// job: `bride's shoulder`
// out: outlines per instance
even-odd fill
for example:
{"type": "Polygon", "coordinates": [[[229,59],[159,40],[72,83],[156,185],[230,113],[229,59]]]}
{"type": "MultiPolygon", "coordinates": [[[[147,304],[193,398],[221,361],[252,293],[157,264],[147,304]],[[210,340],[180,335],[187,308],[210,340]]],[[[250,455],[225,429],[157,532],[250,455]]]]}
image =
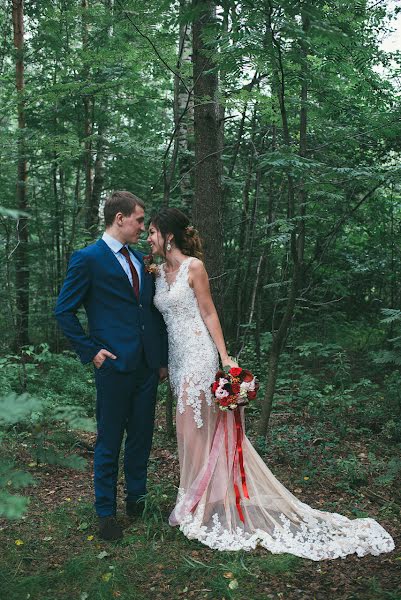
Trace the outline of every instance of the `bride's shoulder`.
{"type": "Polygon", "coordinates": [[[189,271],[194,274],[204,272],[205,268],[203,261],[195,257],[190,257],[191,259],[189,262],[189,271]]]}
{"type": "Polygon", "coordinates": [[[205,285],[208,280],[208,276],[203,261],[195,257],[191,257],[191,261],[189,263],[189,267],[188,271],[189,277],[189,282],[192,288],[194,287],[195,281],[199,283],[199,285],[203,284],[205,285]]]}

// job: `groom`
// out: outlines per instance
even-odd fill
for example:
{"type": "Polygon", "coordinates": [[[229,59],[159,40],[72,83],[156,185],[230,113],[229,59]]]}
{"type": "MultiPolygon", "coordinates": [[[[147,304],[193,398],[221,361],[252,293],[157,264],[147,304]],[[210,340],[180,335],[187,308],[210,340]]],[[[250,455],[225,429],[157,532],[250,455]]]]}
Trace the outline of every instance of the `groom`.
{"type": "Polygon", "coordinates": [[[146,492],[147,465],[151,447],[154,422],[155,401],[158,381],[167,378],[167,338],[163,319],[153,304],[154,283],[152,275],[145,270],[142,254],[127,245],[137,243],[140,234],[145,231],[144,220],[144,202],[127,191],[116,191],[106,200],[104,208],[105,230],[102,239],[72,255],[65,280],[56,304],[55,314],[60,327],[72,344],[83,363],[93,362],[95,368],[97,436],[94,460],[95,507],[99,520],[99,536],[108,541],[122,538],[122,529],[116,519],[116,504],[119,454],[123,436],[126,430],[124,469],[126,490],[126,511],[129,516],[137,516],[143,509],[143,496],[146,492]],[[75,313],[83,304],[88,318],[88,334],[84,330],[75,313]]]}

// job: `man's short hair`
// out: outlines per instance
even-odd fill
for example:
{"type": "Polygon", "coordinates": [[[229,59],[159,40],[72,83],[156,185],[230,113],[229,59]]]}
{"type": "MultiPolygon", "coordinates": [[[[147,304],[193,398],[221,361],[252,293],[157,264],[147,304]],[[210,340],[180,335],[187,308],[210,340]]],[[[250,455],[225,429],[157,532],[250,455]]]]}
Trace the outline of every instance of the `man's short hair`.
{"type": "Polygon", "coordinates": [[[135,210],[137,206],[139,206],[144,209],[145,207],[144,202],[139,198],[133,194],[127,191],[115,191],[108,197],[106,199],[104,206],[104,214],[105,226],[109,227],[113,225],[117,213],[121,212],[125,216],[130,216],[135,210]]]}

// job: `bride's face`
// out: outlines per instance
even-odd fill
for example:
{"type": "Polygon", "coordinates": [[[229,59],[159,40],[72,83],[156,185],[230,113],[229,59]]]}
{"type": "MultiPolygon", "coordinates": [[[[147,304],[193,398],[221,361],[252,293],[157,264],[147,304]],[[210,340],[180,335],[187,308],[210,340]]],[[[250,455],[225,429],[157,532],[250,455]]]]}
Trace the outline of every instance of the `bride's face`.
{"type": "Polygon", "coordinates": [[[150,245],[151,253],[157,256],[164,256],[164,240],[162,235],[158,229],[151,223],[149,227],[147,241],[150,245]]]}

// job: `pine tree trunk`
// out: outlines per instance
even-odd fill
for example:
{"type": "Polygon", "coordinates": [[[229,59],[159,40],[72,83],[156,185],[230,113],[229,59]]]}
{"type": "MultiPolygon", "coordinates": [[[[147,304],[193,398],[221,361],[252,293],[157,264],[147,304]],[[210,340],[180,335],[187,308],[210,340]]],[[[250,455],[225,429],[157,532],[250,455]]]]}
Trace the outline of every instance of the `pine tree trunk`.
{"type": "Polygon", "coordinates": [[[194,173],[195,193],[193,209],[193,219],[200,232],[204,245],[206,267],[209,274],[213,296],[219,316],[222,317],[223,261],[222,197],[221,180],[222,171],[221,164],[222,140],[220,133],[220,108],[218,98],[218,76],[211,50],[210,43],[206,46],[203,33],[215,22],[215,3],[209,0],[193,0],[193,6],[196,16],[193,26],[193,66],[194,88],[194,126],[195,148],[195,166],[194,173]]]}
{"type": "MultiPolygon", "coordinates": [[[[14,44],[16,51],[16,78],[17,100],[18,132],[17,152],[18,158],[17,171],[16,206],[18,210],[26,212],[28,207],[26,191],[27,173],[27,167],[25,143],[24,79],[24,0],[13,0],[12,9],[14,40],[14,44]]],[[[23,346],[29,344],[29,289],[28,218],[22,215],[18,218],[17,229],[18,240],[15,255],[16,301],[16,329],[15,344],[17,351],[23,346]]]]}

